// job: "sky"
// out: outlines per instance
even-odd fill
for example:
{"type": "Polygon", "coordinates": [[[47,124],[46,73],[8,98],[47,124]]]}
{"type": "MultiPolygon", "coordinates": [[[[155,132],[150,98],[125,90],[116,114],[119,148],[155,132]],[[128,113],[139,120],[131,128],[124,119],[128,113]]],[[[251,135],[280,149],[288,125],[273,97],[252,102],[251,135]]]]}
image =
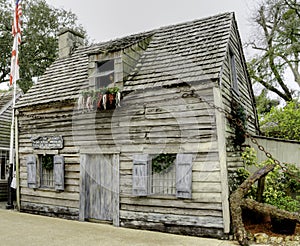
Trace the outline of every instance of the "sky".
{"type": "MultiPolygon", "coordinates": [[[[132,34],[147,31],[172,24],[176,24],[206,17],[226,12],[235,12],[236,19],[239,31],[243,44],[251,39],[251,35],[255,34],[255,28],[251,19],[257,8],[257,3],[262,0],[152,0],[150,1],[142,0],[53,0],[46,0],[47,3],[57,8],[63,8],[71,11],[77,15],[79,23],[85,28],[91,41],[96,43],[122,37],[132,34]]],[[[244,47],[244,53],[247,61],[255,53],[253,49],[244,47]]],[[[291,82],[291,86],[295,89],[300,89],[296,83],[291,82]]],[[[260,91],[260,87],[253,89],[260,91]]],[[[294,81],[289,78],[287,81],[294,81]]],[[[291,74],[287,73],[288,78],[291,74]]]]}
{"type": "Polygon", "coordinates": [[[78,16],[79,22],[86,29],[91,40],[97,42],[105,41],[136,33],[150,30],[164,26],[193,20],[225,12],[235,12],[241,36],[243,42],[247,41],[251,32],[250,17],[257,0],[153,0],[149,1],[141,0],[85,0],[81,1],[67,0],[45,0],[51,5],[55,7],[70,10],[78,16]]]}
{"type": "MultiPolygon", "coordinates": [[[[251,20],[257,4],[260,0],[152,0],[150,1],[142,0],[53,0],[46,0],[47,3],[57,8],[63,8],[71,11],[77,15],[78,21],[87,31],[88,36],[91,41],[96,43],[122,37],[132,34],[147,31],[172,24],[176,24],[206,17],[226,12],[235,12],[237,22],[242,42],[244,43],[250,40],[251,36],[255,33],[255,29],[251,20]]],[[[244,47],[244,51],[247,61],[254,53],[253,49],[244,47]]]]}

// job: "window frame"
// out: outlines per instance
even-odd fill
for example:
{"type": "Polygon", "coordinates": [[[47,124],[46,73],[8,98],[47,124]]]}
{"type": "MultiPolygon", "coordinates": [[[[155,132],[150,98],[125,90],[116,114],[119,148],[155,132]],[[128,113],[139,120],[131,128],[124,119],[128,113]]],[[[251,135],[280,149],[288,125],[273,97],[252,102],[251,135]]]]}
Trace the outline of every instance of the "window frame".
{"type": "MultiPolygon", "coordinates": [[[[153,166],[153,162],[151,161],[150,165],[149,185],[149,195],[158,196],[176,196],[176,159],[175,157],[174,163],[169,166],[166,170],[164,170],[160,173],[154,173],[153,166]],[[159,191],[161,187],[162,186],[156,186],[158,185],[153,186],[154,184],[154,175],[159,176],[165,175],[165,177],[160,178],[162,179],[156,179],[161,181],[157,183],[161,184],[163,181],[162,191],[154,192],[154,187],[156,187],[159,191]],[[170,186],[168,186],[166,187],[167,191],[167,193],[164,193],[164,188],[165,190],[164,184],[169,182],[167,180],[168,178],[166,176],[172,172],[174,173],[171,173],[173,175],[170,186]],[[171,190],[171,192],[169,194],[167,190],[171,190]]],[[[150,155],[151,160],[153,160],[157,155],[150,155]]]]}
{"type": "Polygon", "coordinates": [[[112,84],[115,84],[115,59],[108,59],[104,60],[95,62],[96,71],[95,72],[93,78],[94,76],[94,86],[96,90],[108,87],[112,84]],[[103,78],[105,78],[105,81],[109,81],[112,74],[113,78],[110,83],[106,84],[105,82],[105,84],[101,86],[101,80],[98,87],[98,79],[103,78]],[[100,69],[101,66],[105,66],[106,63],[110,69],[104,69],[102,72],[100,69]],[[112,67],[109,66],[111,65],[112,67]]]}
{"type": "MultiPolygon", "coordinates": [[[[132,182],[132,194],[137,197],[156,196],[172,196],[174,195],[152,193],[151,190],[152,185],[151,183],[152,177],[150,177],[152,174],[152,160],[151,155],[147,154],[139,154],[133,156],[132,182]]],[[[177,154],[175,162],[175,173],[176,177],[175,182],[175,197],[180,198],[192,199],[192,178],[193,158],[193,154],[177,154]],[[181,172],[177,171],[180,170],[181,172]]]]}
{"type": "Polygon", "coordinates": [[[37,189],[54,190],[60,192],[65,190],[65,157],[62,155],[58,155],[57,151],[50,151],[46,153],[44,152],[40,152],[33,154],[31,154],[27,155],[26,159],[27,173],[27,186],[28,188],[37,189]],[[42,184],[41,180],[42,176],[42,167],[40,155],[49,155],[53,156],[53,185],[49,186],[42,184]]]}
{"type": "Polygon", "coordinates": [[[40,174],[39,176],[40,188],[44,189],[53,189],[55,188],[54,171],[54,154],[39,154],[38,157],[38,162],[40,174]],[[42,158],[46,158],[46,156],[51,156],[52,160],[52,163],[53,167],[50,171],[50,169],[43,168],[42,162],[42,158]],[[51,176],[52,176],[52,179],[49,180],[44,180],[44,170],[46,173],[46,175],[51,176]],[[47,183],[46,181],[47,181],[52,184],[44,184],[47,183]]]}
{"type": "Polygon", "coordinates": [[[232,49],[230,47],[229,52],[229,65],[230,75],[231,87],[234,92],[238,95],[240,94],[239,89],[238,79],[237,75],[236,64],[236,56],[232,49]]]}

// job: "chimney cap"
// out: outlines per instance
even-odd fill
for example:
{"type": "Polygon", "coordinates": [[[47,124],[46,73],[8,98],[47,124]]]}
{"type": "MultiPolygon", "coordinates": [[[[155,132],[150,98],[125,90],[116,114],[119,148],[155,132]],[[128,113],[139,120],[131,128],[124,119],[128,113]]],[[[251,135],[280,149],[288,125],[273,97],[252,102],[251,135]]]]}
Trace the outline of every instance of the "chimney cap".
{"type": "Polygon", "coordinates": [[[72,29],[68,28],[64,28],[62,29],[58,32],[58,36],[60,36],[68,32],[69,32],[75,35],[76,36],[83,38],[84,38],[84,35],[81,33],[72,29]]]}

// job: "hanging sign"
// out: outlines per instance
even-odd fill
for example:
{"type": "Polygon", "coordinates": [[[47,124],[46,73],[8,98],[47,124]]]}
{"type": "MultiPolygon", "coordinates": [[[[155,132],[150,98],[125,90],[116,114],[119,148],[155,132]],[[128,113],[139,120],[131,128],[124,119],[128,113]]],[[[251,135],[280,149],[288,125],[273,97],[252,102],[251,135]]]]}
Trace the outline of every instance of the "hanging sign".
{"type": "Polygon", "coordinates": [[[47,150],[52,149],[62,149],[63,147],[63,140],[62,136],[40,136],[31,139],[32,141],[32,147],[35,149],[43,149],[47,150]]]}

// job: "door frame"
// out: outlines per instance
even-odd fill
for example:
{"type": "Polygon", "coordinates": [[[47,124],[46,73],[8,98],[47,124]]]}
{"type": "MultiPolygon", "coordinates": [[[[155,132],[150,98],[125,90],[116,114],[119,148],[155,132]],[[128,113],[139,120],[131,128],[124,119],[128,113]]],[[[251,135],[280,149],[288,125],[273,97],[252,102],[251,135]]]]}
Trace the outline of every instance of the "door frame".
{"type": "Polygon", "coordinates": [[[79,221],[83,221],[88,218],[87,217],[86,206],[86,196],[85,192],[86,188],[85,171],[85,167],[87,164],[89,154],[90,155],[112,155],[112,162],[113,168],[112,179],[112,209],[113,225],[119,227],[120,225],[120,199],[119,184],[120,179],[119,166],[120,166],[119,161],[119,153],[99,153],[92,152],[94,153],[88,152],[80,152],[80,189],[79,212],[79,221]]]}

